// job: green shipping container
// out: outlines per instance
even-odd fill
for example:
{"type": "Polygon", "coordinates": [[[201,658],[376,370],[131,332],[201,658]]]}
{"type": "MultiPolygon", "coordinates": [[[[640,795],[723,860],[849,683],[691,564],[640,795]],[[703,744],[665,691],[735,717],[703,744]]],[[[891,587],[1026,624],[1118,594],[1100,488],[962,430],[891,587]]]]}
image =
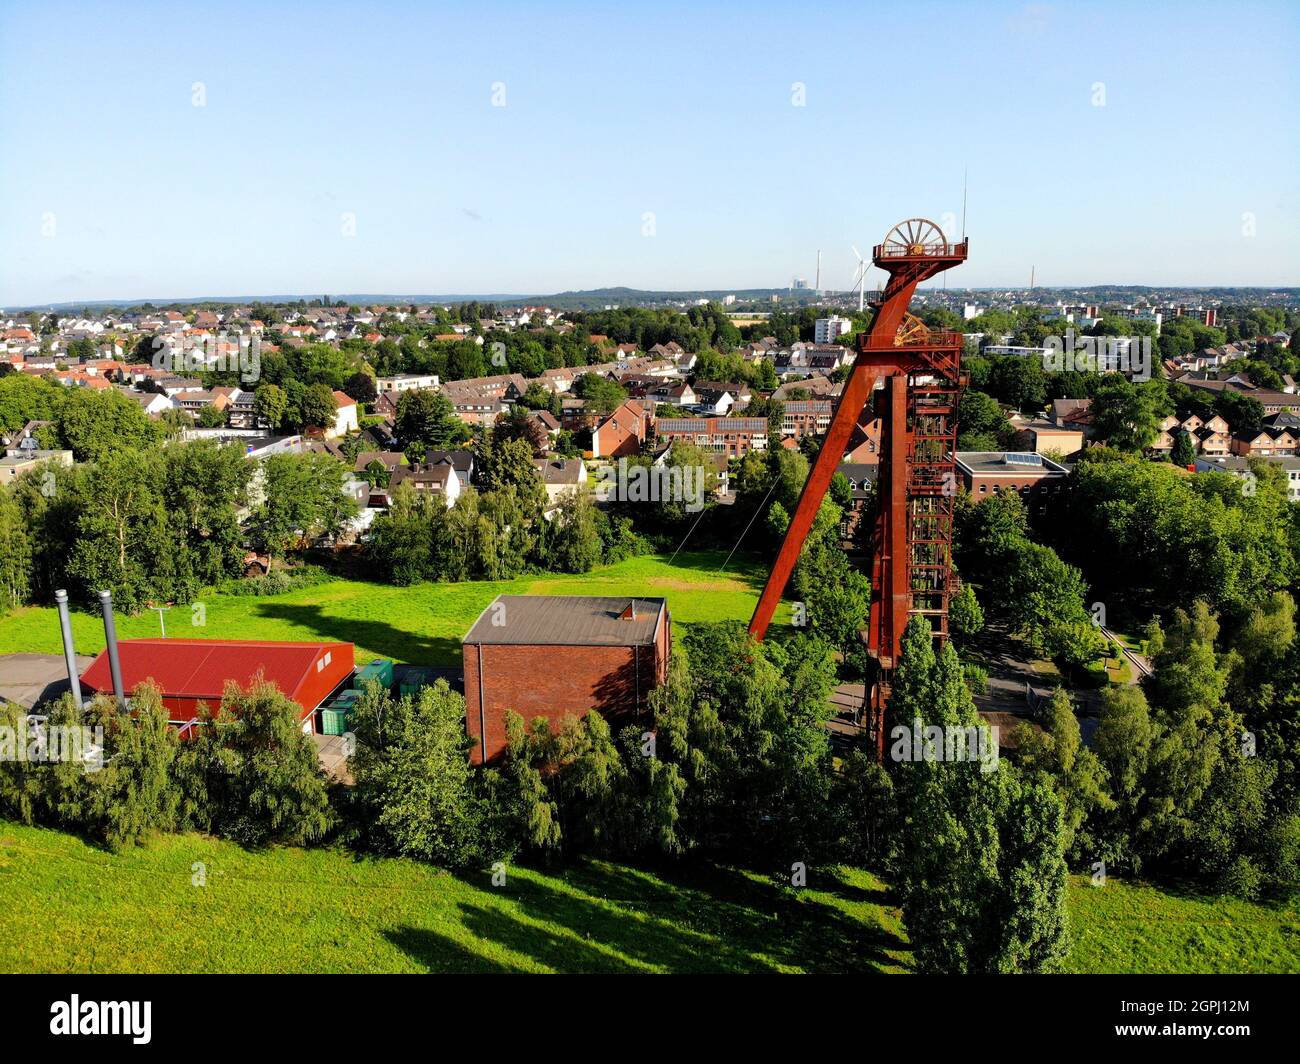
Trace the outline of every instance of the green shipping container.
{"type": "Polygon", "coordinates": [[[321,711],[321,725],[323,734],[333,736],[340,736],[345,734],[347,730],[347,720],[349,713],[349,709],[331,708],[326,708],[321,711]]]}
{"type": "Polygon", "coordinates": [[[378,681],[384,688],[391,689],[394,679],[394,663],[388,659],[376,659],[362,667],[357,674],[355,686],[360,689],[366,681],[373,679],[378,681]]]}

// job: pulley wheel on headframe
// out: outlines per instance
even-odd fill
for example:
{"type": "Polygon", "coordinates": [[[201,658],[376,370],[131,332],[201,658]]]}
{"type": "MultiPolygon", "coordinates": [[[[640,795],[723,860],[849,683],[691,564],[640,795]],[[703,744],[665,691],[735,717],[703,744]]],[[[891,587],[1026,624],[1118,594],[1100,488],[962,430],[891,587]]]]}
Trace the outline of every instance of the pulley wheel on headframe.
{"type": "Polygon", "coordinates": [[[946,238],[941,229],[932,221],[922,218],[915,218],[899,223],[887,233],[882,245],[884,252],[887,256],[916,255],[933,254],[947,247],[946,238]]]}

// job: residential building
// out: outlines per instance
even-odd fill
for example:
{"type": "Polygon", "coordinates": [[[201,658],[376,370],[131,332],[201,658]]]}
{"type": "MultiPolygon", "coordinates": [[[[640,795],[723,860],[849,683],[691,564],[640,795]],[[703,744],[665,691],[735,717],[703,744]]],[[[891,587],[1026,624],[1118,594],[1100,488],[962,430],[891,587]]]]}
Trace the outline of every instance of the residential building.
{"type": "Polygon", "coordinates": [[[553,504],[566,492],[582,490],[588,479],[586,464],[580,459],[540,458],[533,461],[543,482],[549,503],[553,504]]]}
{"type": "MultiPolygon", "coordinates": [[[[1194,467],[1196,473],[1213,472],[1224,472],[1243,478],[1253,475],[1248,458],[1236,455],[1197,457],[1194,467]]],[[[1288,500],[1293,503],[1300,503],[1300,456],[1293,455],[1269,456],[1266,460],[1280,468],[1285,472],[1288,500]]]]}
{"type": "Polygon", "coordinates": [[[828,427],[833,414],[834,404],[831,399],[811,399],[785,401],[782,406],[782,435],[799,440],[808,435],[817,436],[823,435],[828,427]]]}
{"type": "Polygon", "coordinates": [[[1257,430],[1245,431],[1232,436],[1229,448],[1229,453],[1245,458],[1264,458],[1295,455],[1297,450],[1297,441],[1300,436],[1288,428],[1261,427],[1257,430]]]}
{"type": "Polygon", "coordinates": [[[388,490],[389,498],[402,484],[407,484],[418,494],[437,495],[442,497],[446,508],[452,508],[459,496],[463,486],[452,464],[437,462],[422,462],[400,467],[391,475],[388,490]]]}
{"type": "Polygon", "coordinates": [[[1047,419],[1035,419],[1020,424],[1016,427],[1027,434],[1029,444],[1033,451],[1041,453],[1046,452],[1067,456],[1082,450],[1084,446],[1085,435],[1082,427],[1070,424],[1062,425],[1047,419]]]}
{"type": "Polygon", "coordinates": [[[766,418],[739,417],[735,418],[702,418],[658,418],[655,427],[658,439],[668,441],[682,439],[695,444],[705,450],[724,453],[733,458],[742,457],[751,450],[767,450],[768,422],[766,418]]]}
{"type": "Polygon", "coordinates": [[[830,317],[816,319],[814,328],[815,342],[819,344],[829,344],[834,342],[837,338],[846,334],[852,329],[852,320],[835,315],[830,317]]]}
{"type": "Polygon", "coordinates": [[[594,456],[614,458],[635,455],[639,453],[649,432],[651,417],[647,407],[636,399],[628,399],[594,429],[592,433],[592,452],[594,456]]]}
{"type": "Polygon", "coordinates": [[[381,395],[387,393],[399,394],[408,391],[434,389],[439,388],[439,377],[435,374],[402,374],[390,377],[377,378],[375,382],[377,393],[381,395]]]}
{"type": "Polygon", "coordinates": [[[8,448],[4,457],[0,459],[0,487],[13,482],[25,473],[38,468],[44,463],[48,462],[69,467],[73,466],[73,452],[69,450],[50,450],[25,447],[8,448]]]}
{"type": "Polygon", "coordinates": [[[334,423],[325,433],[326,438],[336,438],[344,436],[351,432],[357,431],[359,427],[358,407],[356,401],[342,391],[334,390],[333,396],[337,406],[334,423]]]}

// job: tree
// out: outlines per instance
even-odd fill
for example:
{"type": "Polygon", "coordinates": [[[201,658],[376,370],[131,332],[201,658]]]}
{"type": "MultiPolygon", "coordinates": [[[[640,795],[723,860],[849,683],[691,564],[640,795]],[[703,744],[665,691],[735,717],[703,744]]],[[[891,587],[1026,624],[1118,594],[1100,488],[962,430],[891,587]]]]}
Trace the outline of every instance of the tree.
{"type": "Polygon", "coordinates": [[[530,416],[527,411],[517,406],[507,415],[498,419],[491,431],[492,443],[500,443],[509,440],[523,440],[528,444],[534,454],[541,454],[546,448],[549,438],[546,428],[538,419],[530,416]]]}
{"type": "Polygon", "coordinates": [[[534,453],[531,444],[522,439],[508,438],[499,442],[492,436],[479,450],[479,458],[482,467],[485,487],[490,491],[512,490],[527,509],[540,508],[546,496],[545,488],[534,462],[534,453]]]}
{"type": "Polygon", "coordinates": [[[598,416],[604,416],[613,412],[627,397],[626,391],[620,384],[601,374],[587,373],[577,378],[572,387],[573,394],[585,401],[587,411],[598,416]]]}
{"type": "Polygon", "coordinates": [[[787,643],[756,643],[739,625],[693,625],[673,659],[668,680],[650,694],[657,736],[657,758],[676,767],[674,772],[657,778],[663,810],[676,809],[676,821],[661,823],[656,834],[682,850],[697,846],[751,855],[771,866],[789,867],[789,860],[804,859],[823,848],[834,821],[829,814],[830,749],[825,726],[835,671],[829,645],[812,636],[787,643]]]}
{"type": "Polygon", "coordinates": [[[1014,732],[1019,765],[1028,773],[1038,773],[1061,801],[1064,814],[1063,830],[1066,852],[1070,850],[1077,831],[1094,809],[1109,810],[1116,805],[1109,794],[1105,769],[1094,753],[1082,745],[1082,734],[1068,692],[1059,687],[1053,694],[1046,711],[1041,732],[1023,721],[1014,732]]]}
{"type": "Polygon", "coordinates": [[[284,390],[275,384],[264,382],[255,390],[255,410],[257,417],[266,421],[272,429],[279,429],[284,422],[288,411],[288,398],[284,390]]]}
{"type": "Polygon", "coordinates": [[[331,387],[324,383],[315,383],[308,386],[299,401],[297,422],[304,427],[331,428],[335,422],[338,406],[331,387]]]}
{"type": "Polygon", "coordinates": [[[349,763],[355,782],[353,804],[367,841],[380,852],[414,857],[456,870],[510,857],[493,816],[483,776],[471,767],[467,754],[471,744],[465,732],[465,700],[442,681],[396,700],[372,681],[357,704],[352,723],[357,749],[349,763]]]}
{"type": "MultiPolygon", "coordinates": [[[[925,972],[1038,972],[1058,970],[1070,946],[1065,902],[1064,824],[1061,802],[1047,786],[1024,779],[1010,764],[969,758],[945,759],[926,740],[931,756],[901,761],[895,772],[899,816],[896,876],[904,916],[918,969],[925,972]]],[[[957,734],[981,728],[954,648],[949,644],[936,656],[928,622],[915,617],[907,627],[892,700],[893,714],[909,728],[936,726],[957,734]]]]}
{"type": "Polygon", "coordinates": [[[433,501],[425,494],[417,495],[408,483],[403,483],[393,493],[388,510],[376,518],[372,525],[371,540],[367,555],[387,578],[397,585],[408,585],[431,577],[431,556],[433,525],[429,510],[431,505],[441,505],[441,501],[433,501]]]}
{"type": "Polygon", "coordinates": [[[1153,380],[1134,384],[1121,375],[1105,374],[1094,395],[1090,409],[1095,435],[1113,447],[1126,451],[1142,451],[1149,447],[1157,437],[1161,420],[1174,412],[1162,380],[1153,380]]]}
{"type": "Polygon", "coordinates": [[[26,602],[31,589],[34,554],[22,510],[14,493],[0,488],[0,613],[15,609],[26,602]]]}
{"type": "Polygon", "coordinates": [[[272,559],[285,553],[300,542],[319,537],[336,538],[357,512],[357,503],[342,490],[348,472],[346,467],[328,455],[313,453],[283,453],[271,455],[262,464],[264,483],[262,502],[255,511],[252,526],[253,539],[272,559]]]}
{"type": "Polygon", "coordinates": [[[168,445],[163,452],[161,497],[168,516],[168,525],[185,548],[196,582],[215,585],[225,578],[240,575],[244,553],[240,514],[247,505],[254,467],[236,447],[222,446],[211,440],[199,440],[189,443],[168,445]]]}
{"type": "Polygon", "coordinates": [[[106,453],[87,471],[85,501],[77,519],[76,543],[67,566],[89,592],[111,589],[117,608],[131,611],[139,608],[151,595],[149,566],[156,561],[161,549],[175,546],[159,531],[166,518],[160,495],[161,463],[158,451],[140,452],[122,448],[106,453]]]}
{"type": "Polygon", "coordinates": [[[368,404],[374,402],[378,396],[374,374],[364,370],[360,370],[350,376],[344,384],[342,390],[351,398],[362,404],[368,404]]]}
{"type": "Polygon", "coordinates": [[[601,542],[596,523],[596,509],[588,494],[577,491],[566,491],[558,497],[554,509],[543,522],[538,544],[538,552],[548,571],[556,572],[583,573],[592,570],[601,560],[601,542]]]}
{"type": "Polygon", "coordinates": [[[195,736],[180,745],[176,759],[176,776],[181,792],[180,818],[190,827],[230,838],[256,847],[274,842],[301,845],[323,837],[335,821],[314,741],[300,727],[301,709],[273,684],[258,679],[245,690],[230,682],[215,715],[201,705],[195,736]]]}
{"type": "Polygon", "coordinates": [[[455,448],[469,438],[470,430],[456,417],[455,408],[450,399],[440,391],[427,389],[403,392],[398,400],[395,421],[396,434],[405,443],[423,443],[427,449],[440,450],[455,448]]]}
{"type": "Polygon", "coordinates": [[[984,614],[972,585],[963,582],[958,592],[951,600],[949,610],[949,627],[952,637],[960,647],[983,631],[985,623],[984,614]]]}
{"type": "Polygon", "coordinates": [[[1189,433],[1185,431],[1179,431],[1175,437],[1171,455],[1171,461],[1174,465],[1185,467],[1192,465],[1195,461],[1196,452],[1189,433]]]}
{"type": "Polygon", "coordinates": [[[90,703],[84,716],[87,726],[104,728],[104,765],[99,771],[87,774],[85,821],[90,831],[114,850],[142,842],[156,832],[173,829],[180,799],[170,775],[178,744],[174,730],[170,728],[160,689],[149,680],[132,691],[130,710],[120,707],[114,698],[99,697],[90,703]]]}
{"type": "Polygon", "coordinates": [[[67,389],[58,407],[55,422],[60,438],[78,461],[94,461],[113,451],[125,448],[146,449],[160,441],[163,429],[150,419],[139,405],[117,390],[67,389]]]}
{"type": "Polygon", "coordinates": [[[1009,430],[1010,425],[997,400],[983,392],[968,388],[962,393],[959,410],[959,422],[962,441],[959,445],[960,450],[992,450],[997,448],[997,441],[1009,430]],[[981,443],[993,441],[993,447],[974,447],[972,443],[981,443]]]}

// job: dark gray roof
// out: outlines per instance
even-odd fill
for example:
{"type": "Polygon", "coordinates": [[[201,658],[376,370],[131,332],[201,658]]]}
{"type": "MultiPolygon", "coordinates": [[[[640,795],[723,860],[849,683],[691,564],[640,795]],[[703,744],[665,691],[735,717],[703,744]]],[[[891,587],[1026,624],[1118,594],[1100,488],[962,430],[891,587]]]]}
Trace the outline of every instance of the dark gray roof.
{"type": "Polygon", "coordinates": [[[624,646],[652,643],[660,615],[666,611],[666,599],[660,598],[599,597],[585,596],[534,596],[500,595],[482,613],[462,642],[470,644],[530,645],[624,646]],[[630,605],[634,605],[636,619],[620,619],[630,605]]]}
{"type": "Polygon", "coordinates": [[[1035,452],[997,452],[958,452],[955,457],[958,466],[973,474],[985,474],[1023,475],[1027,473],[1045,473],[1049,475],[1064,475],[1066,471],[1063,466],[1035,452]]]}

